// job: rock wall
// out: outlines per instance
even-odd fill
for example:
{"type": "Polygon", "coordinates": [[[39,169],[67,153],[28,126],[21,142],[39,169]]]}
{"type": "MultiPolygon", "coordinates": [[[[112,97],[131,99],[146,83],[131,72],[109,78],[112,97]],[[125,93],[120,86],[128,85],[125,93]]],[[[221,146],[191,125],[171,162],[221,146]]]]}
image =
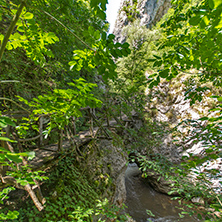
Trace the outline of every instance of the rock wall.
{"type": "Polygon", "coordinates": [[[123,28],[130,24],[133,21],[130,21],[129,17],[124,9],[124,7],[128,7],[131,12],[133,9],[129,7],[135,5],[136,3],[136,13],[135,18],[141,19],[140,20],[140,24],[141,26],[145,26],[148,28],[150,28],[157,23],[168,10],[170,7],[170,0],[136,0],[138,1],[132,0],[122,0],[115,25],[113,33],[116,37],[116,41],[120,42],[124,42],[126,40],[124,35],[122,35],[123,28]]]}
{"type": "MultiPolygon", "coordinates": [[[[205,96],[201,102],[197,102],[191,106],[190,104],[190,100],[185,98],[184,94],[189,88],[190,74],[181,74],[177,77],[170,81],[163,81],[156,87],[151,90],[147,89],[147,96],[151,99],[147,105],[146,109],[149,113],[153,120],[156,122],[168,123],[169,127],[172,129],[184,120],[189,119],[193,120],[197,120],[202,117],[209,115],[208,111],[216,106],[216,101],[212,98],[205,96]]],[[[162,145],[154,149],[156,153],[160,153],[166,157],[171,161],[175,163],[179,161],[181,156],[185,154],[184,150],[193,149],[189,150],[195,154],[200,153],[203,148],[200,144],[194,144],[187,138],[190,138],[193,130],[191,126],[186,128],[185,129],[183,125],[177,128],[180,133],[176,134],[173,139],[172,134],[166,135],[162,137],[162,145]],[[178,141],[177,146],[173,145],[173,140],[178,141]],[[184,141],[181,140],[182,136],[188,139],[184,141]]],[[[206,94],[210,93],[209,89],[206,94]]],[[[211,87],[209,84],[208,86],[210,89],[211,87]]]]}
{"type": "MultiPolygon", "coordinates": [[[[186,119],[194,121],[198,121],[198,119],[209,115],[209,110],[216,107],[217,101],[213,98],[211,98],[207,95],[214,94],[214,89],[209,82],[206,86],[210,88],[205,92],[205,96],[201,102],[196,101],[191,107],[190,100],[185,97],[185,92],[189,90],[192,85],[191,81],[199,81],[190,75],[195,73],[195,70],[191,70],[189,74],[182,73],[170,81],[161,81],[159,85],[155,87],[151,90],[147,88],[147,95],[149,98],[149,102],[145,110],[149,113],[149,117],[153,119],[154,122],[163,123],[167,123],[167,127],[170,129],[174,129],[178,124],[181,124],[176,131],[162,135],[161,144],[158,146],[151,147],[154,154],[160,154],[167,158],[167,160],[176,164],[180,162],[182,156],[190,156],[190,154],[199,158],[203,158],[205,154],[204,150],[206,148],[201,142],[195,141],[195,134],[201,137],[201,131],[197,131],[197,128],[191,124],[182,123],[186,119]]],[[[158,191],[164,193],[168,193],[170,186],[170,182],[163,179],[159,180],[158,179],[160,175],[156,172],[149,170],[147,173],[147,179],[152,186],[158,191]]],[[[216,169],[220,171],[222,170],[222,159],[218,157],[218,159],[206,162],[198,167],[201,173],[208,169],[216,169]]],[[[219,187],[219,181],[211,177],[212,187],[219,187]]],[[[195,182],[194,176],[190,174],[189,177],[190,181],[195,182]]],[[[202,122],[199,127],[203,127],[206,122],[202,122]]],[[[217,114],[214,112],[210,115],[212,117],[217,114]]]]}
{"type": "Polygon", "coordinates": [[[114,187],[113,203],[120,206],[124,203],[126,198],[125,177],[125,173],[127,166],[126,167],[127,159],[128,159],[126,154],[121,147],[115,146],[113,145],[112,141],[108,140],[101,140],[98,145],[99,149],[101,150],[103,154],[101,159],[100,162],[103,166],[102,170],[104,175],[107,174],[112,178],[115,188],[114,187]]]}

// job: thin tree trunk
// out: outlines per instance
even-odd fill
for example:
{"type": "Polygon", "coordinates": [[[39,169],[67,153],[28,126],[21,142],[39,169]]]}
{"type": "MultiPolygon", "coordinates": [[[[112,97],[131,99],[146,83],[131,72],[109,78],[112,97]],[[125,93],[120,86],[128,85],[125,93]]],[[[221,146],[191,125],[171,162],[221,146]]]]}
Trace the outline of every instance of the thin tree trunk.
{"type": "Polygon", "coordinates": [[[3,40],[2,44],[0,48],[0,61],[1,61],[4,51],[10,36],[14,29],[19,18],[21,14],[23,9],[25,6],[27,0],[23,1],[21,1],[21,3],[16,13],[16,14],[13,19],[9,27],[3,40]]]}
{"type": "MultiPolygon", "coordinates": [[[[39,196],[39,200],[37,197],[34,191],[33,191],[31,186],[30,185],[30,184],[25,185],[24,189],[28,192],[35,205],[39,211],[43,210],[44,208],[42,204],[46,203],[45,202],[45,199],[42,194],[41,191],[41,189],[38,182],[35,179],[34,182],[35,182],[37,187],[38,187],[38,191],[37,192],[39,196]]],[[[23,152],[23,149],[20,143],[18,137],[17,139],[17,135],[16,138],[18,142],[18,144],[19,152],[23,152]]],[[[24,158],[26,157],[22,157],[22,161],[23,165],[24,166],[28,165],[28,163],[26,159],[24,158]]],[[[7,143],[8,147],[11,152],[14,152],[14,150],[10,143],[8,141],[7,143]]],[[[30,173],[31,171],[29,168],[28,172],[30,173]]]]}
{"type": "Polygon", "coordinates": [[[36,195],[32,189],[30,185],[31,184],[27,184],[26,186],[25,184],[25,189],[29,194],[35,205],[39,211],[41,211],[45,208],[43,206],[38,199],[36,195]]]}

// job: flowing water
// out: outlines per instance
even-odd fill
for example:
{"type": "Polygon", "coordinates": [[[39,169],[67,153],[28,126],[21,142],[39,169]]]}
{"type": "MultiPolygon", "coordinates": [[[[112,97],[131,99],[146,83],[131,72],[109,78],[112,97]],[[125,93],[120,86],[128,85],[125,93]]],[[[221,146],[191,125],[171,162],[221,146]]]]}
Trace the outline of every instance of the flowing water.
{"type": "Polygon", "coordinates": [[[125,181],[127,193],[126,205],[127,207],[127,213],[129,213],[136,222],[146,222],[150,221],[155,222],[173,222],[177,221],[184,222],[194,222],[199,221],[195,218],[192,218],[188,216],[181,219],[178,214],[181,211],[175,207],[179,206],[178,202],[174,200],[174,202],[169,196],[156,192],[152,188],[148,186],[142,181],[138,175],[140,173],[139,169],[135,163],[128,165],[125,175],[125,181]],[[149,216],[146,212],[146,210],[149,210],[156,216],[154,217],[149,216]]]}

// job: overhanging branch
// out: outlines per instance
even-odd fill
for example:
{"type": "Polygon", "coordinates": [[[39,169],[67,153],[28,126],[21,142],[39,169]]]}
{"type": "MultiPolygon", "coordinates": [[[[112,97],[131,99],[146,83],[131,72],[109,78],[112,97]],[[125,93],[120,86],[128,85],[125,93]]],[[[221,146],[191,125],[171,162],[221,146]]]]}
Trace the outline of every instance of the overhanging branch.
{"type": "Polygon", "coordinates": [[[7,31],[2,43],[0,50],[0,61],[1,61],[4,51],[4,50],[6,46],[10,36],[12,32],[13,31],[16,24],[20,16],[25,5],[27,0],[23,0],[20,5],[16,13],[16,14],[13,19],[7,31]]]}
{"type": "Polygon", "coordinates": [[[76,38],[83,44],[88,48],[93,51],[96,52],[96,51],[92,48],[85,42],[79,37],[74,33],[67,27],[61,22],[49,13],[45,11],[43,11],[45,14],[49,16],[62,26],[67,30],[76,38]]]}

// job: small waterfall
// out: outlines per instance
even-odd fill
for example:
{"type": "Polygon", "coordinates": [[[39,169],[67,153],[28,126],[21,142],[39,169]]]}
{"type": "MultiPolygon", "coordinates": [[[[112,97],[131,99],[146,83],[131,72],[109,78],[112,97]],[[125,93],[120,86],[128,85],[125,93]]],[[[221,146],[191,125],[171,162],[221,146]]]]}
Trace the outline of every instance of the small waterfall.
{"type": "Polygon", "coordinates": [[[175,207],[179,206],[178,201],[174,201],[168,196],[157,192],[143,182],[140,177],[141,173],[138,167],[135,163],[129,163],[129,164],[125,173],[125,181],[127,193],[126,203],[127,209],[127,213],[129,213],[136,222],[150,222],[148,221],[157,222],[173,222],[177,221],[186,222],[194,222],[199,220],[189,217],[189,216],[181,219],[178,214],[181,211],[175,207]],[[150,211],[156,216],[150,216],[146,213],[146,209],[150,211]]]}

